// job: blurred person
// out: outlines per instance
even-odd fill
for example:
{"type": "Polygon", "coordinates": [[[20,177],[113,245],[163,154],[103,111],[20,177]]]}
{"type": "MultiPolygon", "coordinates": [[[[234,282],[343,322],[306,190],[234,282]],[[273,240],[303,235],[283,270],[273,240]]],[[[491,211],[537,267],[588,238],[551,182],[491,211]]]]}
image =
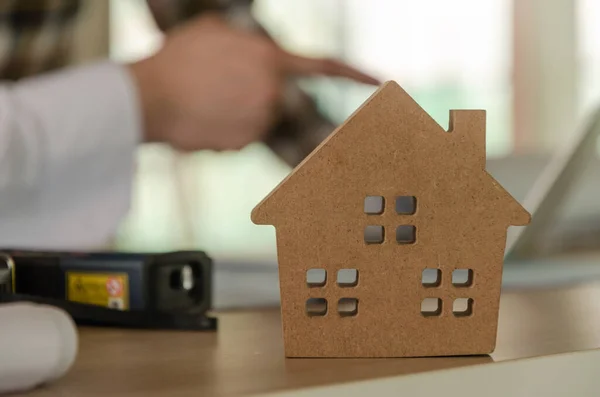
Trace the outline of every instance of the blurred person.
{"type": "MultiPolygon", "coordinates": [[[[66,64],[71,29],[81,6],[79,0],[0,0],[0,145],[0,246],[14,248],[69,249],[93,249],[109,241],[128,209],[135,164],[136,149],[140,143],[163,143],[182,151],[213,150],[237,150],[252,142],[261,140],[275,121],[286,79],[295,76],[325,75],[342,77],[368,84],[378,84],[375,79],[339,61],[304,57],[288,53],[263,35],[234,29],[214,13],[201,14],[184,23],[169,27],[163,46],[152,56],[131,64],[120,64],[107,60],[72,68],[66,64]]],[[[178,0],[147,0],[162,29],[202,2],[178,0]]]]}

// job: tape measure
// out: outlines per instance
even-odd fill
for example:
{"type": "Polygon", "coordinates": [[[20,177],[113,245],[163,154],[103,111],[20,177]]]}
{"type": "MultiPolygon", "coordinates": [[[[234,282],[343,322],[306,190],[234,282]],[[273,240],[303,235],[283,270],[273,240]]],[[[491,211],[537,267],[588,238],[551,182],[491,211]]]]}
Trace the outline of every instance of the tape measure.
{"type": "Polygon", "coordinates": [[[88,253],[6,250],[0,253],[0,302],[29,301],[55,305],[69,312],[76,322],[83,325],[105,325],[147,328],[215,330],[217,325],[216,319],[206,315],[211,308],[212,286],[212,260],[202,251],[185,251],[162,254],[128,253],[88,253]]]}

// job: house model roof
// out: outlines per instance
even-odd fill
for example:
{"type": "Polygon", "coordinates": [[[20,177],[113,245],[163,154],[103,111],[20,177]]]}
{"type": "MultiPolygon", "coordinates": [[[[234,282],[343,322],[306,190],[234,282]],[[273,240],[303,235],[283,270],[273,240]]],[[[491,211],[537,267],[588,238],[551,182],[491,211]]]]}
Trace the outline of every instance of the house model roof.
{"type": "MultiPolygon", "coordinates": [[[[287,219],[293,198],[302,191],[313,191],[314,182],[338,167],[346,167],[361,176],[365,173],[374,173],[374,186],[379,185],[377,170],[383,168],[383,164],[391,162],[397,163],[397,168],[405,170],[401,179],[427,175],[433,184],[448,184],[457,183],[468,174],[477,181],[479,192],[487,191],[487,200],[479,204],[497,212],[498,221],[510,226],[521,226],[530,223],[530,215],[485,169],[486,150],[485,145],[485,110],[451,110],[449,130],[445,130],[401,87],[393,80],[384,84],[359,108],[303,161],[264,199],[252,211],[251,220],[257,224],[276,224],[282,217],[287,219]],[[352,169],[355,163],[365,164],[362,169],[352,169]]],[[[397,183],[401,185],[404,181],[391,181],[383,175],[383,184],[397,183]]],[[[359,183],[350,176],[347,183],[359,183]]]]}

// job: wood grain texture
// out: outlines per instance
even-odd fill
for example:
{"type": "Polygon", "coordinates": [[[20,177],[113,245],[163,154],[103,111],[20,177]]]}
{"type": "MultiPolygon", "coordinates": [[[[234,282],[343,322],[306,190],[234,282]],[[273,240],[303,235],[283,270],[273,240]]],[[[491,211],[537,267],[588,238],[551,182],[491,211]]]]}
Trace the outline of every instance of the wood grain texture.
{"type": "Polygon", "coordinates": [[[31,397],[104,396],[164,396],[181,397],[238,396],[385,377],[427,372],[440,369],[480,364],[591,349],[600,348],[600,318],[594,314],[600,312],[600,284],[592,284],[562,289],[525,291],[503,294],[501,301],[497,350],[490,356],[378,359],[284,359],[280,315],[277,309],[258,311],[220,314],[219,333],[134,331],[82,328],[80,352],[74,367],[67,376],[54,384],[26,395],[31,397]]]}
{"type": "Polygon", "coordinates": [[[527,225],[531,216],[485,170],[485,112],[480,110],[451,110],[449,131],[443,130],[397,83],[389,82],[384,85],[255,208],[251,217],[255,223],[275,225],[276,229],[285,351],[287,357],[394,357],[487,354],[494,350],[506,234],[509,225],[527,225]],[[335,281],[339,269],[358,269],[359,284],[352,288],[340,288],[335,281]],[[473,283],[467,288],[458,288],[450,282],[454,269],[470,269],[473,273],[473,283]],[[394,201],[401,196],[416,197],[416,213],[408,215],[397,214],[394,201]],[[328,282],[322,287],[307,287],[306,272],[311,269],[326,269],[328,282]],[[425,288],[420,279],[425,268],[440,269],[442,282],[436,288],[425,288]],[[365,214],[363,204],[367,196],[384,197],[385,207],[382,214],[365,214]],[[342,298],[358,299],[358,310],[356,316],[340,316],[336,306],[342,298]],[[306,304],[309,299],[326,299],[328,312],[321,316],[307,316],[306,304]],[[402,225],[416,228],[416,240],[411,245],[396,242],[396,230],[402,225]],[[422,316],[420,303],[429,298],[441,299],[441,313],[435,316],[422,316]],[[382,244],[367,244],[363,236],[367,226],[384,227],[382,244]],[[452,313],[455,299],[472,299],[472,315],[457,317],[452,313]]]}

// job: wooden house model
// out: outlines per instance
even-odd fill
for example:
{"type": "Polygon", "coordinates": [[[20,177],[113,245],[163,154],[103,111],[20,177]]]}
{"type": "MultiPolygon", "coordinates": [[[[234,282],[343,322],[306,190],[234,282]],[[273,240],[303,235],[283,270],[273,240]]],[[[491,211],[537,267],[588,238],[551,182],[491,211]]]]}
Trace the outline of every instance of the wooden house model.
{"type": "Polygon", "coordinates": [[[289,357],[397,357],[489,354],[495,349],[504,252],[508,226],[529,224],[530,214],[486,172],[485,129],[485,110],[454,110],[450,112],[449,131],[444,130],[396,82],[387,82],[317,148],[252,211],[253,223],[275,226],[277,242],[285,355],[289,357]]]}

